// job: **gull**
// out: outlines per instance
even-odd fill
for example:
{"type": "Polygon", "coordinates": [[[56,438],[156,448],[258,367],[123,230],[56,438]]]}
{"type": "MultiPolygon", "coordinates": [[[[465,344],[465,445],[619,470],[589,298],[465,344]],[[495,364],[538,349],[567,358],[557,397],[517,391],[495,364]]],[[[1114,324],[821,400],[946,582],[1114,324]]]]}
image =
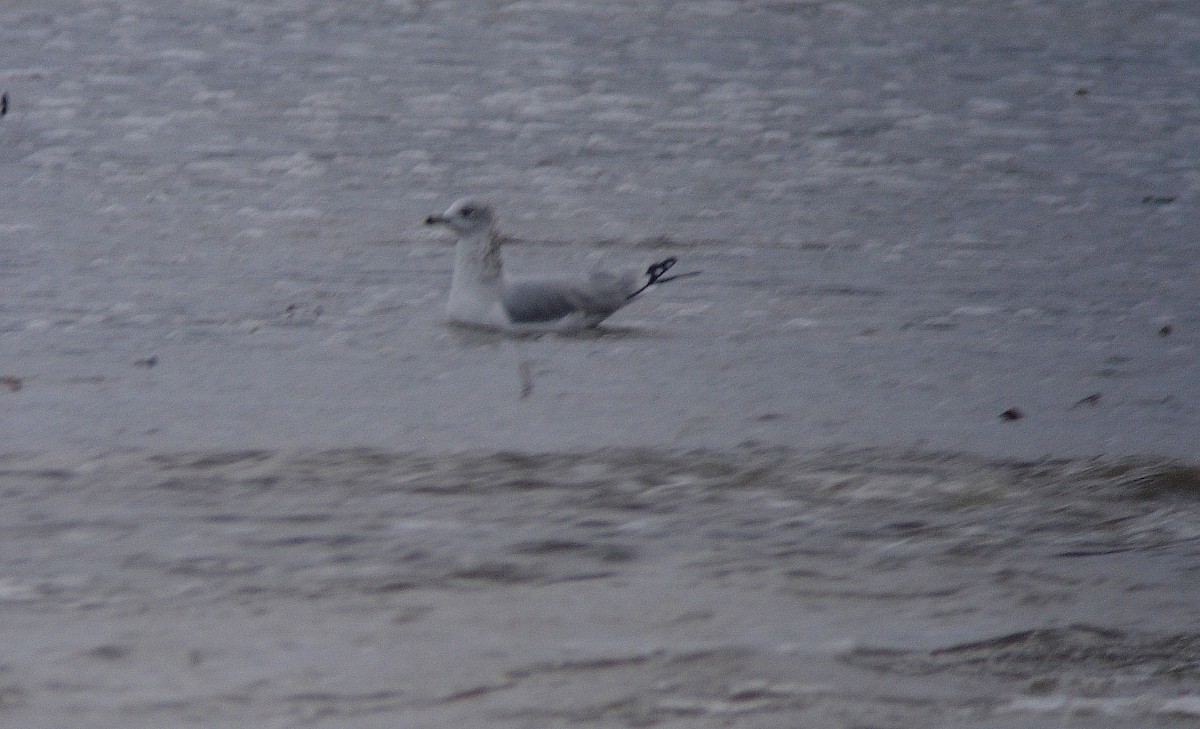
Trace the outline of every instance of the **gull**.
{"type": "Polygon", "coordinates": [[[453,275],[447,313],[450,323],[511,332],[572,332],[596,326],[651,286],[698,273],[693,272],[667,277],[663,275],[677,262],[673,257],[655,263],[643,272],[631,269],[619,272],[594,270],[587,277],[520,280],[509,280],[503,269],[495,213],[488,203],[468,198],[455,201],[444,213],[427,216],[425,225],[445,225],[457,234],[453,275]]]}

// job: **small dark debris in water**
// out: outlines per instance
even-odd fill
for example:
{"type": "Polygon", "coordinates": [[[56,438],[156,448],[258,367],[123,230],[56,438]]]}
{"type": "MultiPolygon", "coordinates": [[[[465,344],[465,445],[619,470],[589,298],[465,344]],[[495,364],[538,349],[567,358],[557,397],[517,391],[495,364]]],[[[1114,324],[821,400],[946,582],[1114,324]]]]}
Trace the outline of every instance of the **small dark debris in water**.
{"type": "Polygon", "coordinates": [[[125,646],[110,644],[104,644],[96,647],[88,651],[87,655],[93,658],[110,661],[120,660],[127,657],[131,651],[125,646]]]}
{"type": "Polygon", "coordinates": [[[1024,417],[1024,414],[1019,408],[1013,407],[1002,412],[999,417],[1003,420],[1008,421],[1013,421],[1018,420],[1024,417]]]}
{"type": "Polygon", "coordinates": [[[133,364],[139,367],[152,368],[158,364],[158,358],[155,354],[148,357],[135,360],[133,364]]]}
{"type": "Polygon", "coordinates": [[[1074,403],[1071,407],[1071,409],[1077,408],[1083,406],[1093,406],[1097,405],[1101,397],[1101,393],[1095,392],[1084,397],[1074,403]]]}
{"type": "Polygon", "coordinates": [[[1088,95],[1089,91],[1086,87],[1079,87],[1075,92],[1075,96],[1080,97],[1088,95]]]}
{"type": "Polygon", "coordinates": [[[584,551],[588,550],[588,544],[579,541],[563,539],[549,538],[524,542],[514,546],[513,551],[520,553],[540,555],[573,551],[584,551]]]}
{"type": "Polygon", "coordinates": [[[1166,337],[1171,335],[1173,331],[1171,324],[1166,324],[1159,328],[1158,332],[1157,332],[1159,336],[1166,337]]]}
{"type": "Polygon", "coordinates": [[[6,376],[0,377],[0,385],[6,388],[10,392],[17,392],[22,389],[24,382],[22,378],[10,375],[6,376]]]}
{"type": "Polygon", "coordinates": [[[538,570],[516,564],[503,562],[489,562],[460,569],[451,573],[450,577],[455,579],[489,583],[501,585],[513,585],[533,582],[543,577],[538,570]]]}
{"type": "Polygon", "coordinates": [[[1027,692],[1036,696],[1043,696],[1050,695],[1059,688],[1059,681],[1057,677],[1049,676],[1037,676],[1030,680],[1026,687],[1027,692]]]}
{"type": "Polygon", "coordinates": [[[904,535],[916,535],[927,529],[928,525],[924,522],[919,520],[907,520],[903,521],[899,521],[888,524],[887,528],[904,535]]]}
{"type": "Polygon", "coordinates": [[[1158,205],[1167,205],[1175,202],[1176,198],[1175,196],[1163,196],[1147,195],[1141,199],[1141,204],[1158,205]]]}
{"type": "Polygon", "coordinates": [[[300,303],[289,303],[284,310],[285,317],[289,320],[302,316],[306,316],[315,319],[320,317],[323,313],[323,307],[319,305],[308,306],[300,303]]]}
{"type": "Polygon", "coordinates": [[[8,111],[8,96],[7,92],[0,94],[0,118],[6,115],[8,111]]]}

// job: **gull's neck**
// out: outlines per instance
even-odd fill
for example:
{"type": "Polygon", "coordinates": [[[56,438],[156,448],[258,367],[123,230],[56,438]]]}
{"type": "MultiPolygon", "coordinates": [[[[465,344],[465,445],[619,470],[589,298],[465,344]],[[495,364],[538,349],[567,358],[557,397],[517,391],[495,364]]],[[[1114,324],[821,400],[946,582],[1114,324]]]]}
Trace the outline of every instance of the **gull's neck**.
{"type": "Polygon", "coordinates": [[[460,236],[455,249],[455,261],[453,279],[453,287],[462,285],[471,286],[497,284],[503,275],[499,249],[499,239],[494,229],[487,229],[460,236]]]}
{"type": "Polygon", "coordinates": [[[498,326],[504,324],[504,315],[500,307],[504,286],[499,247],[499,240],[494,230],[488,229],[460,236],[456,244],[454,269],[447,311],[451,320],[471,324],[480,324],[486,326],[498,326]]]}

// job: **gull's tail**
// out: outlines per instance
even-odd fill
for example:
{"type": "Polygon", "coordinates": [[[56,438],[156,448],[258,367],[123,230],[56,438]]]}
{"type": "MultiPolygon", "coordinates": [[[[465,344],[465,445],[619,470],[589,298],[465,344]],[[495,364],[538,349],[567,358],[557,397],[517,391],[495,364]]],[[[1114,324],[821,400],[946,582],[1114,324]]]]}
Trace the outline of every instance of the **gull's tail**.
{"type": "Polygon", "coordinates": [[[676,257],[670,257],[653,264],[647,269],[646,274],[648,278],[647,282],[638,289],[627,296],[627,300],[631,300],[651,286],[673,280],[681,278],[699,275],[699,271],[690,272],[669,276],[665,276],[666,272],[672,268],[677,262],[676,257]]]}

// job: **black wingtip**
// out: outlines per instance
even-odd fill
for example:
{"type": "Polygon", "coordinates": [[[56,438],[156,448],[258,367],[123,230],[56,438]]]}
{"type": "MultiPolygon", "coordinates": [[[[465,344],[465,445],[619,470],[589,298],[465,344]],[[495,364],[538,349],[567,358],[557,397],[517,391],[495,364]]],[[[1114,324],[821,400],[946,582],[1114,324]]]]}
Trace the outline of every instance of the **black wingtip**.
{"type": "Polygon", "coordinates": [[[3,92],[5,93],[0,94],[0,118],[6,115],[8,111],[8,104],[9,104],[7,92],[3,92]]]}
{"type": "Polygon", "coordinates": [[[648,278],[647,282],[634,292],[628,296],[626,300],[630,300],[642,293],[651,286],[680,278],[699,275],[700,271],[689,272],[672,276],[665,276],[666,272],[670,270],[677,262],[677,257],[669,257],[651,265],[646,272],[648,278]]]}
{"type": "Polygon", "coordinates": [[[660,278],[663,274],[677,263],[677,257],[669,257],[649,266],[645,274],[650,277],[652,283],[660,278]]]}

